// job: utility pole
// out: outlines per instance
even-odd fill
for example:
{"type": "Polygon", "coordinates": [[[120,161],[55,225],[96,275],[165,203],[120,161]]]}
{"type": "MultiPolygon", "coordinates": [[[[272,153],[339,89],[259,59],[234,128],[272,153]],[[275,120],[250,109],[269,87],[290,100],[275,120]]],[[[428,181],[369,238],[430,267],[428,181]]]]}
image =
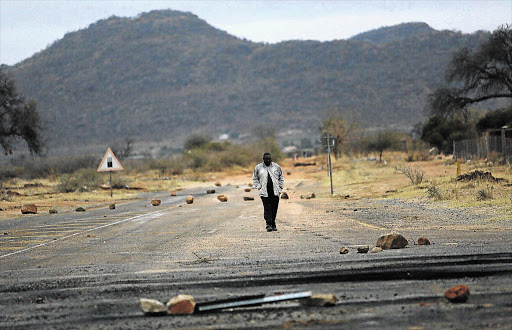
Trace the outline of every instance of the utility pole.
{"type": "Polygon", "coordinates": [[[334,137],[333,137],[328,134],[323,138],[327,141],[326,142],[328,152],[327,159],[328,168],[330,180],[331,193],[331,197],[333,194],[333,189],[332,174],[331,155],[331,146],[334,146],[334,137]]]}

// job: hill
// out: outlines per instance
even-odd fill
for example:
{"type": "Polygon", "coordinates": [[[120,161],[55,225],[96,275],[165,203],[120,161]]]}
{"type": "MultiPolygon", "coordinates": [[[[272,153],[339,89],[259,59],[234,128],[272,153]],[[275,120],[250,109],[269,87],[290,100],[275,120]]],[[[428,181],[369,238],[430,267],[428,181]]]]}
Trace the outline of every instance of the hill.
{"type": "Polygon", "coordinates": [[[181,146],[185,138],[193,132],[215,136],[224,133],[237,137],[247,134],[255,127],[264,124],[278,128],[279,133],[291,132],[317,139],[317,127],[327,111],[339,111],[362,122],[367,127],[391,127],[405,129],[424,119],[423,110],[426,95],[442,81],[443,73],[452,51],[463,46],[473,47],[489,36],[484,31],[469,35],[448,31],[435,31],[425,24],[415,23],[383,28],[350,39],[329,42],[307,41],[290,41],[273,44],[256,43],[232,36],[211,26],[191,13],[165,10],[145,13],[133,18],[112,17],[96,22],[85,29],[69,33],[39,53],[9,68],[26,98],[37,100],[42,117],[46,121],[51,145],[61,147],[65,146],[108,145],[127,136],[139,141],[165,141],[170,146],[181,146]]]}

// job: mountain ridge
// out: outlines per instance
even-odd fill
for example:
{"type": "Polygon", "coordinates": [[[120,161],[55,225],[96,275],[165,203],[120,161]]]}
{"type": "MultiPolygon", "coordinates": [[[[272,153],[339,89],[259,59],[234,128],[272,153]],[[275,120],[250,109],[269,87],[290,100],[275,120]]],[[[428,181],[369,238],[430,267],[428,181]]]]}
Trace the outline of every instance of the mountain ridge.
{"type": "Polygon", "coordinates": [[[424,97],[442,81],[443,71],[449,60],[451,52],[461,46],[474,47],[489,35],[483,32],[470,35],[449,31],[431,31],[422,24],[415,23],[408,38],[403,25],[392,38],[392,26],[358,36],[371,39],[387,30],[389,42],[377,42],[353,38],[328,42],[291,40],[274,44],[256,43],[236,37],[213,27],[192,13],[166,10],[143,13],[133,18],[110,17],[92,24],[87,28],[69,33],[39,53],[9,68],[26,98],[38,100],[41,117],[48,123],[50,144],[105,143],[128,136],[145,141],[171,140],[179,144],[192,132],[216,136],[224,132],[236,136],[247,134],[254,126],[269,123],[281,131],[301,131],[306,135],[314,135],[325,113],[335,111],[359,118],[365,126],[378,128],[390,127],[408,129],[423,118],[424,97]]]}

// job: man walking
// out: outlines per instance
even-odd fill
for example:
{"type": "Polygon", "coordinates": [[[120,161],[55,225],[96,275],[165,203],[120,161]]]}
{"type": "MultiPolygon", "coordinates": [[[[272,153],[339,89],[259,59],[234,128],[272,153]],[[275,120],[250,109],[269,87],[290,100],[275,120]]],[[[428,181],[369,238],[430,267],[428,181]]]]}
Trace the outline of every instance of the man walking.
{"type": "Polygon", "coordinates": [[[277,229],[275,221],[278,208],[280,192],[282,192],[284,185],[284,179],[281,167],[276,163],[272,162],[271,154],[267,152],[263,156],[263,162],[255,166],[253,176],[253,185],[259,190],[259,194],[262,200],[264,209],[264,218],[266,222],[266,232],[277,231],[277,229]]]}

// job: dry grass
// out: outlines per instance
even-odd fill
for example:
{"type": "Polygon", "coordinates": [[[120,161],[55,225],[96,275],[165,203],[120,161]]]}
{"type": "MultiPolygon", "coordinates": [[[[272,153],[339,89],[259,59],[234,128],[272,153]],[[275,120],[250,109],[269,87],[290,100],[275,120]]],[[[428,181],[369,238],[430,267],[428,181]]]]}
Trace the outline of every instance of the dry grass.
{"type": "MultiPolygon", "coordinates": [[[[386,163],[380,163],[361,157],[333,159],[333,185],[336,198],[360,199],[364,198],[377,199],[383,198],[418,199],[443,207],[466,207],[482,209],[482,212],[492,212],[496,219],[512,219],[512,210],[511,187],[504,183],[491,183],[487,181],[476,180],[468,182],[456,182],[457,164],[449,157],[438,157],[429,161],[406,162],[407,155],[398,152],[386,154],[386,163]],[[398,170],[406,166],[424,173],[423,182],[414,186],[408,177],[398,170]]],[[[3,191],[9,190],[21,195],[9,196],[4,200],[0,200],[0,207],[6,211],[0,211],[0,220],[22,216],[19,207],[27,202],[37,204],[40,213],[47,213],[51,206],[57,206],[61,211],[72,210],[80,205],[90,208],[102,206],[113,201],[117,203],[134,199],[143,191],[169,191],[200,186],[213,186],[216,181],[224,185],[246,185],[252,181],[252,166],[247,168],[235,167],[226,172],[214,173],[203,173],[186,170],[180,175],[165,177],[157,170],[148,170],[143,172],[127,171],[113,174],[114,178],[118,177],[130,187],[138,190],[124,189],[114,189],[114,198],[110,199],[110,190],[97,187],[87,192],[59,193],[57,187],[60,182],[58,178],[29,180],[13,179],[3,183],[3,191]],[[28,187],[24,185],[38,183],[42,186],[28,187]]],[[[325,156],[320,156],[300,161],[317,163],[313,166],[294,167],[294,161],[285,158],[280,163],[285,173],[286,186],[290,187],[307,181],[309,187],[314,186],[318,197],[330,197],[330,182],[327,173],[325,156]]],[[[495,177],[504,178],[512,182],[512,174],[509,166],[488,166],[482,162],[462,163],[462,174],[476,170],[489,171],[495,177]]],[[[103,173],[102,182],[108,183],[108,174],[103,173]]]]}

